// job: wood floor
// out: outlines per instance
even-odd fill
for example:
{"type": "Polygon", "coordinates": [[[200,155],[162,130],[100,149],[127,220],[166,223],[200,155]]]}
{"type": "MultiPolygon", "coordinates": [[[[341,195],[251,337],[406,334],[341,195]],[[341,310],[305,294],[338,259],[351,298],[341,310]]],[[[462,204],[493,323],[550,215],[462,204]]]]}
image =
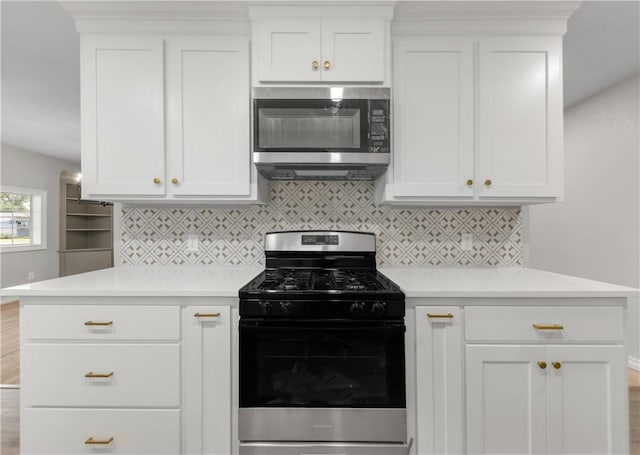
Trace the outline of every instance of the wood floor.
{"type": "MultiPolygon", "coordinates": [[[[19,384],[19,310],[17,301],[0,305],[0,384],[4,385],[11,384],[15,385],[19,384]]],[[[5,455],[19,455],[19,388],[0,388],[0,397],[1,420],[0,424],[1,432],[0,439],[1,443],[0,454],[5,455]]],[[[629,402],[630,436],[631,441],[630,454],[635,455],[640,455],[640,371],[628,369],[629,385],[629,402]]]]}
{"type": "Polygon", "coordinates": [[[636,455],[640,455],[640,371],[629,369],[629,410],[630,426],[631,454],[636,455]]]}
{"type": "Polygon", "coordinates": [[[0,385],[19,385],[19,308],[18,301],[0,304],[0,385]]]}

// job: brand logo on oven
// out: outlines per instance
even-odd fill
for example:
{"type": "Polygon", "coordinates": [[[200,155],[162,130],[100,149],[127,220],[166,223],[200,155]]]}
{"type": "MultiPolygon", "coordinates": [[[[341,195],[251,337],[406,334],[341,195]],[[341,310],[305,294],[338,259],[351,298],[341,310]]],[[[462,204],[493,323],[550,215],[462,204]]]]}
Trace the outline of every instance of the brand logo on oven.
{"type": "Polygon", "coordinates": [[[333,424],[313,424],[313,428],[316,429],[326,429],[333,428],[333,424]]]}

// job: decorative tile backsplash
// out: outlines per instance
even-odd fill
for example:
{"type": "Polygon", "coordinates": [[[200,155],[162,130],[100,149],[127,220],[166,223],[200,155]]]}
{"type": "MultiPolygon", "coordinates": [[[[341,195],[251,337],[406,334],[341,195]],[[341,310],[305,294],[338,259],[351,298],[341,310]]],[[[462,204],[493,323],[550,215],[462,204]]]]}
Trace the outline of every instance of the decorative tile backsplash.
{"type": "Polygon", "coordinates": [[[379,265],[480,266],[521,266],[523,259],[522,223],[520,208],[446,208],[410,209],[374,205],[373,182],[271,182],[269,186],[269,205],[243,208],[126,208],[122,210],[121,235],[121,260],[124,265],[155,265],[264,264],[263,240],[265,232],[283,230],[335,229],[374,232],[377,236],[377,260],[379,265]],[[199,252],[188,252],[186,246],[187,234],[199,234],[199,252]],[[460,246],[462,233],[473,233],[473,249],[464,252],[460,246]]]}

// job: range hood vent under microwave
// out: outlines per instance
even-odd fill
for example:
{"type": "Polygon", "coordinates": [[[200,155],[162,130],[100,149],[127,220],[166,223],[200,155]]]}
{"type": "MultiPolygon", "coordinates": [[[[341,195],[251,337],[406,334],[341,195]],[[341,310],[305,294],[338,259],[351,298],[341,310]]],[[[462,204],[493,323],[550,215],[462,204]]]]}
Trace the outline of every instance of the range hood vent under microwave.
{"type": "Polygon", "coordinates": [[[265,153],[255,152],[254,161],[260,174],[272,180],[374,180],[384,174],[389,163],[389,154],[363,153],[328,153],[316,152],[312,153],[304,152],[269,152],[265,153]]]}
{"type": "Polygon", "coordinates": [[[336,87],[255,87],[254,92],[254,162],[259,173],[272,180],[373,180],[384,174],[390,161],[389,108],[389,88],[349,87],[340,87],[336,98],[336,87]]]}

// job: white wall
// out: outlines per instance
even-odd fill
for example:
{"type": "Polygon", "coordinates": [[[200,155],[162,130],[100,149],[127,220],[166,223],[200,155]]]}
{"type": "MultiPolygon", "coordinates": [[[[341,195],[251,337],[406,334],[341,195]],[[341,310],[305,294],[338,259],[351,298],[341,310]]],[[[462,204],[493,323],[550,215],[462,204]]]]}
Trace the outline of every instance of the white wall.
{"type": "Polygon", "coordinates": [[[46,156],[5,144],[1,144],[0,155],[0,184],[4,185],[47,190],[47,250],[41,250],[22,252],[0,253],[0,287],[6,287],[21,284],[28,282],[27,276],[28,272],[34,272],[36,281],[58,277],[59,211],[59,181],[60,173],[64,170],[79,171],[79,164],[46,156]]]}
{"type": "MultiPolygon", "coordinates": [[[[640,288],[640,150],[638,125],[639,121],[639,79],[636,75],[572,106],[565,111],[565,202],[557,204],[533,206],[529,209],[529,254],[528,265],[532,267],[640,288]]],[[[639,320],[638,301],[630,307],[627,338],[630,348],[630,356],[640,360],[639,320]]]]}

